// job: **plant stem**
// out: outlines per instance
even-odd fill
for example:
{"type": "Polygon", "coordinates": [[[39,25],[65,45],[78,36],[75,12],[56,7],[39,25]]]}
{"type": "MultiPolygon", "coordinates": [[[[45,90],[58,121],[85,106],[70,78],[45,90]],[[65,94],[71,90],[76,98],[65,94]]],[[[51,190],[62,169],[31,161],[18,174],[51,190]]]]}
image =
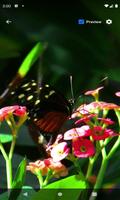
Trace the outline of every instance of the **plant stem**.
{"type": "MultiPolygon", "coordinates": [[[[102,161],[102,163],[98,174],[96,182],[94,186],[93,192],[91,193],[95,192],[99,189],[101,188],[103,179],[104,177],[108,162],[108,159],[106,158],[105,157],[102,161]]],[[[89,200],[95,200],[96,198],[96,196],[92,196],[92,193],[91,195],[89,200]]]]}
{"type": "Polygon", "coordinates": [[[7,155],[3,146],[1,142],[0,145],[0,149],[5,160],[6,164],[6,168],[7,182],[7,188],[10,189],[12,188],[12,158],[15,145],[16,141],[16,137],[13,136],[13,138],[10,149],[9,156],[7,155]]]}
{"type": "Polygon", "coordinates": [[[100,152],[99,151],[97,152],[96,153],[94,156],[95,157],[89,158],[88,171],[87,169],[86,179],[88,179],[91,175],[94,165],[94,164],[96,160],[99,155],[100,152]]]}
{"type": "Polygon", "coordinates": [[[16,142],[16,136],[13,136],[13,138],[10,149],[8,158],[4,160],[6,160],[6,167],[7,179],[7,183],[8,189],[11,189],[12,187],[12,158],[15,146],[16,142]]]}
{"type": "Polygon", "coordinates": [[[86,176],[86,179],[88,179],[91,175],[93,167],[94,159],[90,158],[89,161],[88,168],[86,176]]]}
{"type": "Polygon", "coordinates": [[[13,136],[13,138],[10,149],[9,154],[9,158],[11,161],[13,154],[16,142],[16,136],[17,135],[13,136]]]}
{"type": "Polygon", "coordinates": [[[49,170],[47,175],[43,183],[43,186],[46,186],[51,178],[53,177],[53,171],[51,170],[49,170]]]}
{"type": "Polygon", "coordinates": [[[40,188],[41,190],[43,186],[43,178],[40,171],[38,172],[37,173],[37,177],[39,182],[40,188]]]}
{"type": "Polygon", "coordinates": [[[0,143],[0,149],[5,160],[9,159],[8,158],[4,148],[1,142],[0,143]]]}
{"type": "Polygon", "coordinates": [[[12,166],[11,159],[8,158],[6,161],[6,167],[7,181],[7,188],[10,189],[12,188],[12,166]]]}
{"type": "Polygon", "coordinates": [[[94,187],[94,189],[100,189],[101,187],[104,176],[107,166],[108,160],[106,159],[105,158],[102,162],[100,170],[97,178],[96,183],[94,187]]]}
{"type": "MultiPolygon", "coordinates": [[[[106,152],[105,148],[106,147],[102,148],[101,152],[102,150],[102,155],[103,159],[106,158],[106,152]]],[[[100,147],[102,147],[103,144],[104,146],[104,142],[102,141],[98,142],[100,143],[100,147]]]]}
{"type": "Polygon", "coordinates": [[[8,157],[2,144],[1,142],[0,145],[0,149],[5,160],[6,164],[6,168],[7,182],[7,188],[10,189],[11,189],[12,185],[12,166],[11,159],[8,158],[10,157],[8,157]]]}
{"type": "Polygon", "coordinates": [[[108,154],[107,158],[110,159],[117,149],[120,144],[120,136],[119,136],[115,143],[108,154]]]}

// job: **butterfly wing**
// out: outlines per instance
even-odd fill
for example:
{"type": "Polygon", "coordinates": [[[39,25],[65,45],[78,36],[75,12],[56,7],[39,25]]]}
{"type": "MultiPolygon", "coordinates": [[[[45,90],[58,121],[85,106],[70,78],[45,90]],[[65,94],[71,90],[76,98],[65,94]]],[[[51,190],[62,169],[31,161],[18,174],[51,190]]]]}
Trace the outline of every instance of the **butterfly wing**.
{"type": "Polygon", "coordinates": [[[58,92],[57,92],[51,87],[47,84],[40,86],[33,80],[29,82],[22,85],[21,86],[21,87],[17,89],[15,94],[17,97],[18,101],[20,105],[24,105],[27,107],[28,113],[28,118],[41,132],[46,133],[55,133],[60,130],[61,127],[70,115],[71,113],[71,106],[70,104],[64,96],[58,92]]]}

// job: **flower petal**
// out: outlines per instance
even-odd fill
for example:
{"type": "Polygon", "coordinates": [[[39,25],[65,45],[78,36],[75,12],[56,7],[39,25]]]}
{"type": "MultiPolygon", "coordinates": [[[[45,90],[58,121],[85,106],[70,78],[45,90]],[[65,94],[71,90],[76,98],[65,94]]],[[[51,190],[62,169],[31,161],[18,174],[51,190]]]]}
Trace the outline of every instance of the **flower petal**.
{"type": "Polygon", "coordinates": [[[63,143],[60,143],[53,147],[53,149],[51,151],[51,157],[52,157],[54,162],[60,161],[61,160],[65,158],[69,153],[70,149],[68,147],[66,142],[61,142],[63,143]]]}
{"type": "Polygon", "coordinates": [[[78,137],[82,137],[89,136],[90,135],[88,131],[89,130],[89,126],[88,125],[84,125],[78,128],[75,128],[71,129],[64,133],[64,140],[72,140],[74,138],[78,137]]]}
{"type": "Polygon", "coordinates": [[[86,139],[75,138],[73,141],[72,147],[73,145],[73,151],[75,156],[80,158],[84,158],[92,156],[95,154],[95,149],[93,144],[90,140],[86,139]]]}

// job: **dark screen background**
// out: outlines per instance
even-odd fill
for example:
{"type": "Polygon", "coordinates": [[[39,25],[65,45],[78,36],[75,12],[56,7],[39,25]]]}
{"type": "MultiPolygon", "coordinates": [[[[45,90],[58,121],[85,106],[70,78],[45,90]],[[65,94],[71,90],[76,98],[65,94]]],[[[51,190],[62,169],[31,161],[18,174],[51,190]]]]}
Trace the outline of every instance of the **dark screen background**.
{"type": "MultiPolygon", "coordinates": [[[[0,23],[1,27],[0,32],[0,68],[2,83],[6,85],[2,78],[5,73],[6,76],[6,69],[10,72],[8,78],[5,82],[9,82],[25,56],[33,46],[33,45],[39,41],[46,42],[48,46],[42,59],[42,67],[43,78],[59,89],[69,93],[69,75],[73,75],[73,82],[75,95],[78,96],[80,92],[97,86],[102,77],[108,76],[110,80],[119,81],[119,59],[120,37],[120,30],[118,21],[120,13],[118,9],[106,9],[104,6],[104,2],[88,1],[76,1],[76,3],[65,3],[63,4],[59,2],[54,3],[50,2],[39,2],[27,3],[20,1],[18,1],[19,7],[14,9],[14,3],[11,1],[11,9],[0,8],[0,23]],[[84,25],[78,25],[77,20],[80,18],[91,20],[101,20],[104,22],[100,25],[96,24],[92,25],[88,24],[84,25]],[[112,25],[108,25],[105,23],[106,19],[112,19],[113,21],[112,25]],[[13,20],[9,25],[4,22],[8,19],[13,20]],[[63,90],[61,82],[68,85],[63,90]],[[24,4],[24,9],[20,6],[24,4]]],[[[32,69],[32,75],[38,77],[38,72],[36,71],[40,66],[34,67],[32,69]]]]}

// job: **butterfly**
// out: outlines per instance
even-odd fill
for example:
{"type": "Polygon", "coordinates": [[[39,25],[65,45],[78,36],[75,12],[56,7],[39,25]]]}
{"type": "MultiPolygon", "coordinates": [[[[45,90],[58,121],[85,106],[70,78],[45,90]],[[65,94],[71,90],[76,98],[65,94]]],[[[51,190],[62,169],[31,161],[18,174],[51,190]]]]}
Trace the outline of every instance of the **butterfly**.
{"type": "Polygon", "coordinates": [[[28,114],[28,119],[29,129],[32,134],[32,139],[33,137],[34,141],[38,143],[39,132],[45,136],[47,136],[53,139],[51,141],[55,140],[56,137],[61,128],[66,121],[71,115],[72,111],[72,106],[70,102],[59,92],[56,90],[51,86],[47,84],[39,85],[38,84],[35,80],[31,80],[31,81],[25,83],[20,85],[20,86],[13,91],[12,90],[11,95],[15,97],[20,106],[21,105],[26,106],[28,114]],[[38,137],[35,136],[37,135],[38,137]]]}

